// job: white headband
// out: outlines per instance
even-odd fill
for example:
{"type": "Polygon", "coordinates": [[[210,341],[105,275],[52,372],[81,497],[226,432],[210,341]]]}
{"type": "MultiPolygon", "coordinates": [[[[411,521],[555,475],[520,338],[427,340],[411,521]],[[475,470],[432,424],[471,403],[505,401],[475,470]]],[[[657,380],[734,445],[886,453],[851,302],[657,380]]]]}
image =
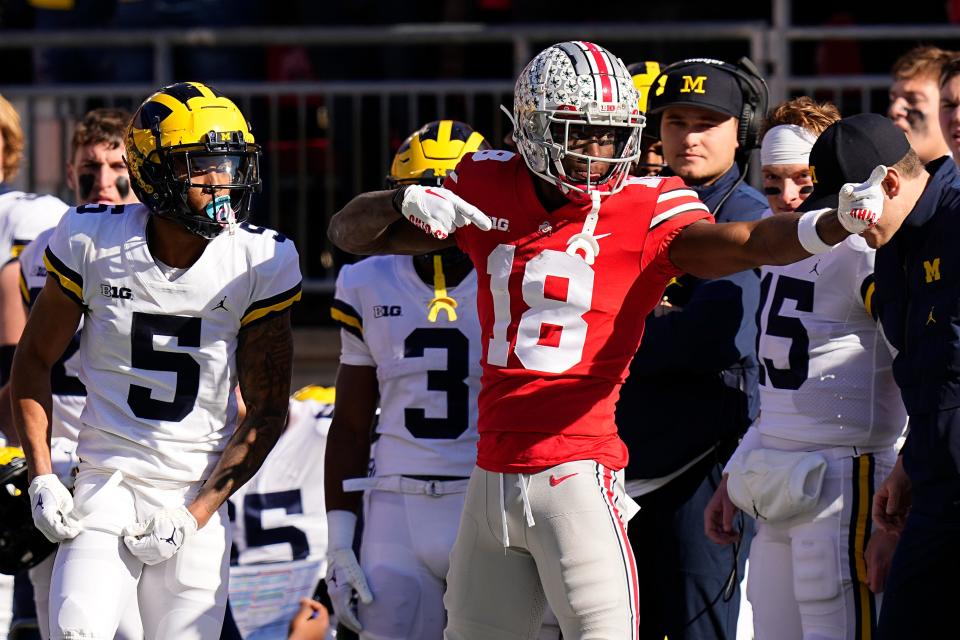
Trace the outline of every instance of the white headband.
{"type": "Polygon", "coordinates": [[[809,155],[817,136],[804,127],[793,125],[778,125],[767,131],[763,138],[761,148],[761,165],[772,165],[809,164],[809,155]]]}

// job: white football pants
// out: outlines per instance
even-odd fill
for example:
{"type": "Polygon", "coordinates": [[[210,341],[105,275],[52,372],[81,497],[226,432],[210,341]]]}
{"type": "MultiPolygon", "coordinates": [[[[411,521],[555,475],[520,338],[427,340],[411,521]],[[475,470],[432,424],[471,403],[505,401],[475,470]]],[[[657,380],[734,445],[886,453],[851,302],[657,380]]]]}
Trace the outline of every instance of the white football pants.
{"type": "Polygon", "coordinates": [[[146,640],[205,640],[219,637],[226,607],[230,538],[225,505],[170,560],[148,567],[131,554],[115,531],[136,521],[143,521],[159,509],[186,504],[198,491],[200,484],[161,489],[127,477],[116,487],[103,489],[112,472],[82,466],[75,487],[75,504],[82,510],[85,504],[96,504],[96,510],[84,520],[85,528],[75,539],[60,544],[56,557],[50,589],[50,631],[53,640],[112,640],[133,599],[138,600],[146,640]]]}
{"type": "Polygon", "coordinates": [[[858,456],[834,457],[825,449],[828,464],[819,501],[813,510],[778,523],[759,521],[750,551],[750,574],[746,593],[753,609],[755,639],[760,640],[856,640],[873,637],[869,631],[875,627],[881,599],[867,588],[863,555],[872,530],[871,505],[874,491],[890,472],[896,455],[891,451],[858,456]]]}

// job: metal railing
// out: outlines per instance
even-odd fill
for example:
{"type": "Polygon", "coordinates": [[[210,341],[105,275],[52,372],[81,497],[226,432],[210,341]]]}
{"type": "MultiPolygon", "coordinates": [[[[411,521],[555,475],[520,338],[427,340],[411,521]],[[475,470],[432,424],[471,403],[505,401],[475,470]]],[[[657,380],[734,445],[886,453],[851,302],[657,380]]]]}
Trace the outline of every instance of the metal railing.
{"type": "MultiPolygon", "coordinates": [[[[751,57],[768,76],[773,105],[788,96],[806,94],[836,101],[845,113],[886,110],[887,74],[844,76],[797,76],[792,71],[798,45],[844,40],[858,41],[895,40],[906,48],[918,42],[951,42],[960,49],[960,27],[792,27],[784,20],[786,0],[774,0],[773,25],[763,23],[713,24],[653,24],[645,23],[490,26],[466,24],[397,25],[389,27],[200,29],[74,32],[0,32],[0,56],[14,49],[40,50],[53,47],[94,47],[122,52],[125,47],[150,47],[154,83],[133,85],[101,84],[0,87],[23,115],[28,136],[28,157],[16,184],[22,188],[63,193],[63,174],[72,122],[91,106],[136,106],[149,92],[173,79],[173,55],[178,48],[295,45],[350,49],[396,45],[459,45],[470,55],[471,47],[509,46],[515,73],[544,45],[566,39],[593,39],[609,45],[614,51],[638,49],[638,42],[653,51],[671,47],[688,55],[709,55],[715,46],[733,48],[751,57]]],[[[445,117],[469,121],[497,147],[510,126],[498,108],[512,103],[513,77],[500,80],[215,83],[218,88],[236,101],[252,123],[257,140],[264,146],[263,166],[264,190],[256,202],[257,222],[274,227],[295,238],[300,251],[307,290],[330,292],[341,258],[324,236],[328,218],[354,194],[381,186],[393,150],[407,134],[425,121],[445,117]]]]}

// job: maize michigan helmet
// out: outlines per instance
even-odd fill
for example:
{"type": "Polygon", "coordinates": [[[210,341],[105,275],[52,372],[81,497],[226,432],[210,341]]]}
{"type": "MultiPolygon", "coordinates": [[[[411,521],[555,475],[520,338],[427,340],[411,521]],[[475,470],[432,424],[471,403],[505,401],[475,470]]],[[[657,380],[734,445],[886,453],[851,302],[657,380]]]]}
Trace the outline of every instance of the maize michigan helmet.
{"type": "Polygon", "coordinates": [[[393,159],[386,181],[389,189],[406,184],[419,184],[427,186],[440,186],[448,172],[452,171],[463,156],[472,152],[491,148],[482,135],[463,122],[448,119],[429,122],[409,136],[401,145],[393,159]]]}
{"type": "Polygon", "coordinates": [[[196,82],[185,82],[167,86],[150,95],[136,111],[126,132],[126,158],[133,188],[140,201],[156,215],[176,221],[192,232],[206,238],[213,238],[231,223],[241,222],[249,217],[253,193],[260,190],[259,161],[260,149],[243,114],[232,101],[210,86],[196,82]],[[188,203],[187,194],[191,187],[201,188],[206,193],[214,194],[213,205],[197,212],[188,203]],[[229,192],[229,201],[223,192],[229,192]]]}

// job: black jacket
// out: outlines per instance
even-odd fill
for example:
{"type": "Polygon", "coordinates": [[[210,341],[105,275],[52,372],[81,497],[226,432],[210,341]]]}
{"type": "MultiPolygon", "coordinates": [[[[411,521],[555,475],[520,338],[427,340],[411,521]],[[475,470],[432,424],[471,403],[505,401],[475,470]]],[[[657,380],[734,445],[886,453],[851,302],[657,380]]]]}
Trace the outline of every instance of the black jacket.
{"type": "Polygon", "coordinates": [[[897,351],[893,364],[893,372],[910,419],[910,433],[903,450],[905,467],[914,487],[915,505],[930,513],[960,500],[960,412],[956,411],[960,406],[960,173],[951,158],[945,157],[927,164],[931,177],[923,193],[893,238],[877,252],[875,271],[877,309],[886,337],[897,351]]]}
{"type": "MultiPolygon", "coordinates": [[[[627,479],[663,477],[677,470],[717,443],[726,442],[733,444],[759,413],[756,349],[756,315],[759,297],[759,271],[749,270],[714,280],[703,280],[685,274],[667,287],[666,296],[680,310],[660,317],[648,316],[642,343],[630,367],[630,374],[621,390],[616,419],[621,437],[628,446],[630,459],[626,472],[627,479]]],[[[740,183],[718,212],[715,207],[740,176],[736,166],[709,187],[693,187],[720,222],[758,220],[769,204],[757,190],[740,183]]]]}

